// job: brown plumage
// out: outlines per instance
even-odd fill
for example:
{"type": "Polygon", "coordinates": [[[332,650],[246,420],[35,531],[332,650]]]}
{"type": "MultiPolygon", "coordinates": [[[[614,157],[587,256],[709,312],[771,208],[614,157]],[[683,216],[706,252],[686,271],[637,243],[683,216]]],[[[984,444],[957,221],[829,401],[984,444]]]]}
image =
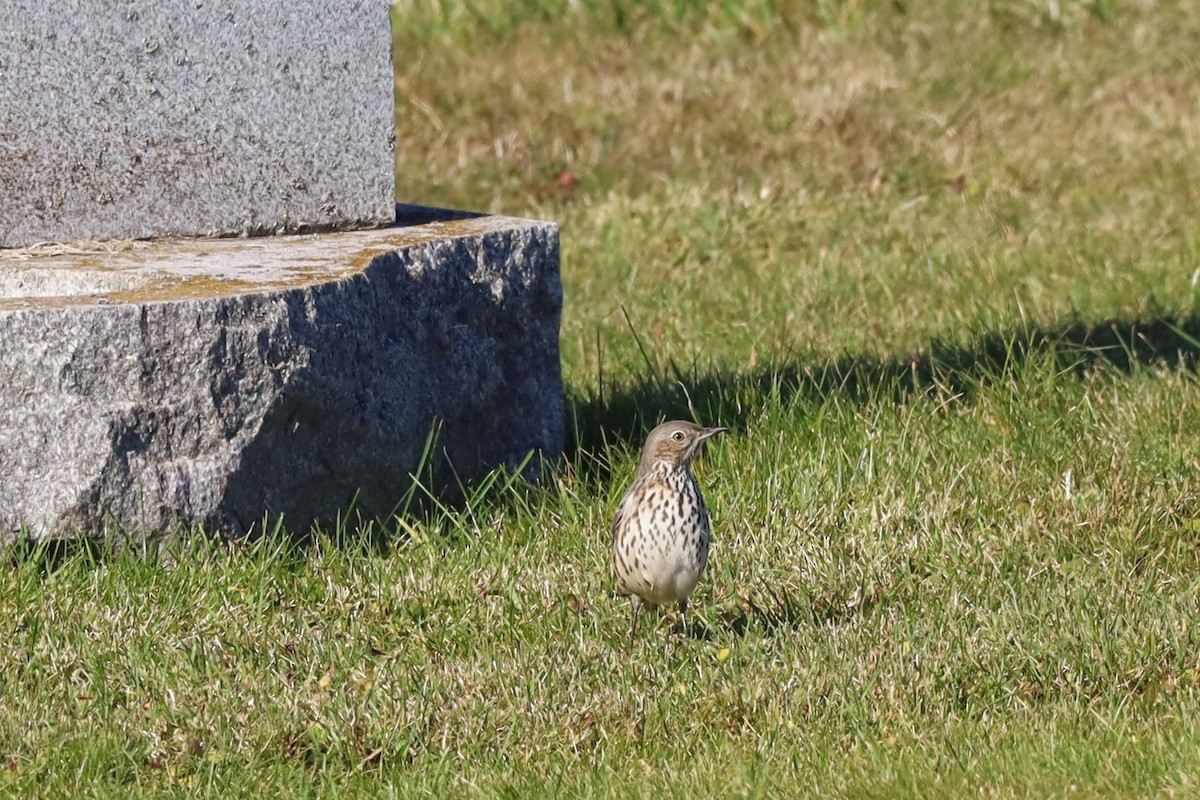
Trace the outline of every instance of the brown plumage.
{"type": "Polygon", "coordinates": [[[706,428],[687,421],[671,421],[658,426],[649,435],[644,446],[638,472],[619,503],[612,527],[613,566],[618,594],[629,596],[634,610],[630,636],[632,642],[642,606],[656,607],[669,602],[677,602],[685,632],[688,601],[706,566],[710,541],[710,523],[701,492],[691,472],[691,463],[709,437],[728,430],[722,427],[706,428]]]}

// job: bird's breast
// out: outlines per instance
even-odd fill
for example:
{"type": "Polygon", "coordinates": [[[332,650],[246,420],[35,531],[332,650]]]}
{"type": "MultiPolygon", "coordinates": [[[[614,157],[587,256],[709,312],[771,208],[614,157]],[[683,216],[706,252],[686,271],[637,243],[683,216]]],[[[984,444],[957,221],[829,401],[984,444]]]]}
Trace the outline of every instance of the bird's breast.
{"type": "Polygon", "coordinates": [[[688,597],[694,589],[706,565],[709,545],[709,521],[699,489],[688,475],[683,481],[668,480],[648,481],[630,489],[636,493],[625,501],[631,504],[625,508],[624,524],[620,526],[614,541],[614,553],[619,581],[627,592],[633,592],[654,603],[672,602],[688,597]]]}

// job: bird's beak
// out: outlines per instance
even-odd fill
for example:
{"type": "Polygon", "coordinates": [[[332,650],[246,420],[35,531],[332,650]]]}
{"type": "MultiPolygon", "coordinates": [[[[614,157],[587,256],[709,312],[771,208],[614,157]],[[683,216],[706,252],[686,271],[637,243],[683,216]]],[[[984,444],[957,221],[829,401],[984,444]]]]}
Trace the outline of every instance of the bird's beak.
{"type": "Polygon", "coordinates": [[[726,427],[712,427],[710,428],[705,428],[699,438],[701,442],[717,434],[726,432],[730,429],[726,427]]]}

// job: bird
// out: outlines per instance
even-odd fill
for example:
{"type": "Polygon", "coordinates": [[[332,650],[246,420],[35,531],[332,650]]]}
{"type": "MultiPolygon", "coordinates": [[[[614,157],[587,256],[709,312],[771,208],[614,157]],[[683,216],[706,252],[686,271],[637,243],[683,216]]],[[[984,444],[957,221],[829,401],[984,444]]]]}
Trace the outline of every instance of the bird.
{"type": "Polygon", "coordinates": [[[633,617],[628,637],[632,646],[642,606],[653,608],[673,602],[678,604],[682,629],[686,635],[688,602],[706,567],[710,544],[710,522],[700,489],[691,471],[691,464],[711,436],[728,431],[726,427],[704,427],[688,421],[668,421],[654,428],[646,439],[636,475],[619,502],[611,530],[612,558],[617,594],[630,597],[633,617]]]}

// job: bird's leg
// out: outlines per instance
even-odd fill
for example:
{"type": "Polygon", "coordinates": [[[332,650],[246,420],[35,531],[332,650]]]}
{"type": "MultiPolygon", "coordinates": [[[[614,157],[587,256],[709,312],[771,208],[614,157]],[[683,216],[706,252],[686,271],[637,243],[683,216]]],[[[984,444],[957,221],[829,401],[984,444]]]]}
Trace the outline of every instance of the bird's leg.
{"type": "Polygon", "coordinates": [[[687,637],[688,629],[686,619],[686,613],[688,606],[688,601],[686,598],[679,601],[678,604],[679,609],[683,636],[687,637]]]}
{"type": "Polygon", "coordinates": [[[642,600],[635,594],[631,594],[630,598],[633,611],[631,627],[629,633],[629,645],[632,647],[637,628],[638,620],[642,607],[642,600]]]}

